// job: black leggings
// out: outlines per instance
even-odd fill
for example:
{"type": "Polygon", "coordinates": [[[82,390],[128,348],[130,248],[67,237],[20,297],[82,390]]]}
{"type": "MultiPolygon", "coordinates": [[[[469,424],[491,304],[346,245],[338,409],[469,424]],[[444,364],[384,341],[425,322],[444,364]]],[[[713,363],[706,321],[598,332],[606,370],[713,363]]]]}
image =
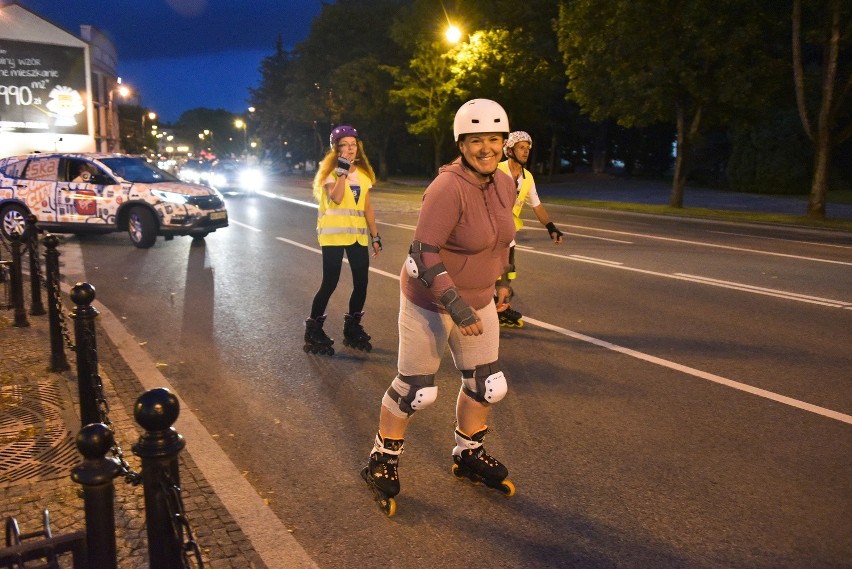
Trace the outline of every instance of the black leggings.
{"type": "Polygon", "coordinates": [[[349,302],[349,313],[353,314],[362,311],[366,300],[369,268],[369,247],[355,243],[347,246],[322,246],[323,270],[323,278],[319,289],[314,297],[310,314],[311,318],[318,318],[324,314],[331,296],[338,284],[341,272],[344,252],[345,252],[351,268],[353,284],[353,289],[349,302]]]}

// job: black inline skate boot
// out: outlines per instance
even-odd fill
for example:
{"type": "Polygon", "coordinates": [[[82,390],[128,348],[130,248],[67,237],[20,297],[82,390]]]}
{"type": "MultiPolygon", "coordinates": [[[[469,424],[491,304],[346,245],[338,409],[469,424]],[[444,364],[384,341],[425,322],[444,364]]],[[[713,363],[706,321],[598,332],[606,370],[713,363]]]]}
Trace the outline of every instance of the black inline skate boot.
{"type": "Polygon", "coordinates": [[[512,496],[515,492],[515,488],[512,482],[507,479],[508,471],[506,467],[495,458],[489,455],[485,450],[483,444],[484,437],[488,432],[488,428],[484,428],[469,437],[465,435],[456,428],[455,433],[456,445],[453,450],[453,457],[454,463],[452,469],[453,474],[459,479],[468,478],[475,484],[482,483],[503,493],[507,496],[512,496]]]}
{"type": "Polygon", "coordinates": [[[343,345],[362,351],[370,352],[372,348],[370,341],[371,336],[366,333],[363,327],[360,323],[365,312],[357,312],[355,313],[348,313],[344,315],[344,328],[343,332],[344,336],[343,345]]]}
{"type": "Polygon", "coordinates": [[[310,353],[330,356],[334,355],[333,340],[327,336],[322,327],[327,316],[324,315],[320,317],[306,319],[305,324],[306,329],[304,339],[305,342],[304,349],[305,353],[310,353]]]}
{"type": "Polygon", "coordinates": [[[361,475],[373,493],[379,507],[388,517],[393,516],[396,510],[396,503],[394,498],[400,491],[398,472],[399,455],[404,451],[404,439],[397,439],[383,438],[377,433],[372,451],[370,455],[368,465],[362,469],[361,475]]]}
{"type": "Polygon", "coordinates": [[[521,313],[508,307],[502,311],[498,312],[498,315],[500,326],[514,328],[520,328],[524,326],[521,313]]]}

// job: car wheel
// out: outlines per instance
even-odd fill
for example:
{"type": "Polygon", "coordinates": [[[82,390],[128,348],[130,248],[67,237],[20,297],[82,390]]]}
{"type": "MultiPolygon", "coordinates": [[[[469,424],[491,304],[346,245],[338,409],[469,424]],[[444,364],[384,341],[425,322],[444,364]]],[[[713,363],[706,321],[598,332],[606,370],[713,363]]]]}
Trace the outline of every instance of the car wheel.
{"type": "Polygon", "coordinates": [[[141,248],[149,248],[155,243],[157,235],[157,225],[153,214],[150,209],[140,206],[135,206],[130,210],[128,218],[128,232],[131,240],[136,247],[141,248]]]}
{"type": "Polygon", "coordinates": [[[24,239],[26,232],[26,219],[28,212],[24,206],[13,204],[8,204],[2,210],[2,228],[0,229],[4,238],[8,240],[14,238],[24,239]]]}

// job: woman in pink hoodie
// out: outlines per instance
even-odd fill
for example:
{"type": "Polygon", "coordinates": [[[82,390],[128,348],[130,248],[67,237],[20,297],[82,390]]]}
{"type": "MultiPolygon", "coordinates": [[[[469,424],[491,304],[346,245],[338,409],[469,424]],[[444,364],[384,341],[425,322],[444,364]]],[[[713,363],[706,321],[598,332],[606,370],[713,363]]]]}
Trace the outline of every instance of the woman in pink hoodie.
{"type": "Polygon", "coordinates": [[[437,397],[435,375],[448,345],[462,382],[457,401],[453,474],[499,489],[510,496],[515,491],[505,466],[484,451],[483,443],[490,406],[505,397],[508,385],[498,362],[499,334],[498,309],[504,308],[509,291],[507,275],[509,246],[516,235],[512,212],[516,184],[496,167],[503,157],[503,144],[510,130],[507,115],[499,104],[486,98],[465,102],[454,117],[454,136],[461,156],[444,166],[424,194],[413,243],[401,273],[398,372],[383,397],[378,431],[368,462],[361,474],[388,515],[393,515],[396,506],[393,497],[399,493],[398,460],[403,450],[404,432],[414,412],[430,405],[437,397]]]}

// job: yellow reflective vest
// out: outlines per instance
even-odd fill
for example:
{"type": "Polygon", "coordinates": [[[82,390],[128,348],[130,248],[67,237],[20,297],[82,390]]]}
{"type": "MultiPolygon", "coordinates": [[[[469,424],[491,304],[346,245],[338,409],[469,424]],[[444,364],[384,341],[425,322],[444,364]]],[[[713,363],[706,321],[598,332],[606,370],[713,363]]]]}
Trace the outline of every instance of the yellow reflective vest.
{"type": "MultiPolygon", "coordinates": [[[[520,230],[524,225],[520,217],[521,211],[531,188],[533,184],[533,178],[531,172],[522,167],[523,173],[513,209],[513,214],[516,230],[520,230]]],[[[513,177],[509,167],[508,160],[498,163],[498,168],[508,175],[517,185],[517,181],[513,177]]]]}
{"type": "MultiPolygon", "coordinates": [[[[360,197],[356,204],[347,178],[345,182],[345,191],[340,204],[335,204],[328,196],[327,192],[323,190],[319,205],[317,224],[317,235],[320,246],[343,246],[350,245],[356,242],[367,247],[369,243],[369,229],[365,215],[365,206],[368,192],[372,185],[368,176],[358,168],[357,172],[360,188],[360,197]]],[[[337,180],[336,174],[332,173],[332,177],[337,180]]]]}

